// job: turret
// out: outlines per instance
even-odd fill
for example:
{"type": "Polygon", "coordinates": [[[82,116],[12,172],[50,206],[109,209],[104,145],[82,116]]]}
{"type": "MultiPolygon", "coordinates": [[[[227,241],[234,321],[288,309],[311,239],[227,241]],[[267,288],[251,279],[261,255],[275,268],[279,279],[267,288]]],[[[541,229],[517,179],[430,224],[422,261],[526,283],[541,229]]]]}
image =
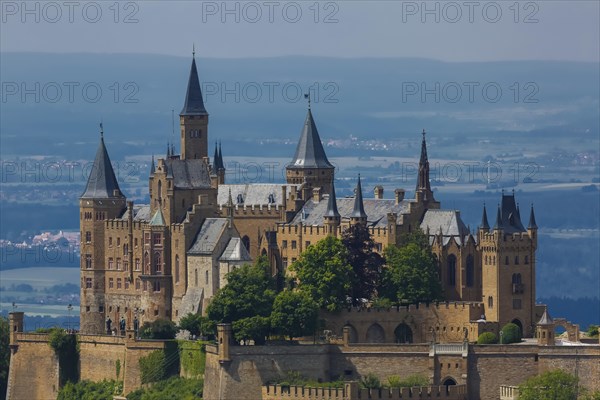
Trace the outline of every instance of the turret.
{"type": "Polygon", "coordinates": [[[538,345],[546,346],[551,345],[555,345],[555,338],[554,334],[555,328],[553,319],[550,316],[546,308],[541,318],[538,322],[536,328],[536,333],[538,345]]]}
{"type": "Polygon", "coordinates": [[[529,235],[532,241],[533,248],[536,249],[537,247],[537,233],[538,227],[536,222],[533,204],[531,205],[530,216],[529,221],[527,229],[529,235]]]}
{"type": "Polygon", "coordinates": [[[353,211],[350,217],[350,225],[365,224],[367,223],[367,214],[365,213],[362,193],[362,189],[360,175],[359,173],[358,179],[355,196],[354,203],[353,211]]]}
{"type": "Polygon", "coordinates": [[[426,133],[423,129],[422,135],[421,152],[419,164],[418,176],[415,194],[415,199],[419,202],[427,202],[434,201],[433,193],[430,186],[430,169],[427,152],[426,137],[425,139],[426,133]]]}
{"type": "Polygon", "coordinates": [[[480,228],[483,232],[489,232],[490,227],[489,225],[486,208],[485,203],[484,204],[482,218],[482,220],[480,228]]]}
{"type": "Polygon", "coordinates": [[[326,227],[328,235],[337,236],[338,231],[341,221],[341,217],[338,210],[337,205],[337,199],[336,199],[334,183],[332,181],[331,185],[327,208],[326,212],[324,216],[324,224],[326,227]]]}
{"type": "Polygon", "coordinates": [[[202,159],[208,156],[207,142],[208,136],[208,125],[209,115],[204,105],[195,59],[195,54],[194,52],[188,83],[184,105],[180,113],[181,143],[181,159],[202,159]]]}

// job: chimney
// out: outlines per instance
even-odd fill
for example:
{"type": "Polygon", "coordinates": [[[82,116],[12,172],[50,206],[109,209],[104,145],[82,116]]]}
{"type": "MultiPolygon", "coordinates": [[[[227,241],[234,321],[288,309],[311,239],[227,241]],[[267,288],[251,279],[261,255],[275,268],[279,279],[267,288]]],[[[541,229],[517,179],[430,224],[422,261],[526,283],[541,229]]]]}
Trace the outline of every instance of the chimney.
{"type": "Polygon", "coordinates": [[[374,193],[375,199],[383,199],[384,191],[384,190],[383,186],[379,185],[374,188],[374,193]]]}
{"type": "Polygon", "coordinates": [[[395,203],[398,204],[404,200],[405,194],[405,190],[400,188],[395,190],[395,203]]]}
{"type": "Polygon", "coordinates": [[[321,188],[319,187],[313,189],[313,200],[315,203],[319,203],[322,199],[322,197],[321,188]]]}

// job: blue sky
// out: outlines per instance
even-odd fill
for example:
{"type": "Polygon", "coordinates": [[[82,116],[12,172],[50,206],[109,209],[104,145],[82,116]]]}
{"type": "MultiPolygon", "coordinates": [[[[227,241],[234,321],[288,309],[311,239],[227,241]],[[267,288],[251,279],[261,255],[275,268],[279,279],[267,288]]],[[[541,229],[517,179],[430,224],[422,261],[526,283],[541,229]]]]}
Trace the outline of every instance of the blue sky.
{"type": "Polygon", "coordinates": [[[258,1],[252,2],[220,1],[119,1],[27,2],[2,0],[1,5],[0,51],[131,53],[148,53],[185,56],[190,54],[194,42],[199,57],[264,57],[292,55],[347,57],[417,57],[456,61],[540,60],[600,61],[600,1],[460,1],[450,2],[426,1],[258,1]]]}

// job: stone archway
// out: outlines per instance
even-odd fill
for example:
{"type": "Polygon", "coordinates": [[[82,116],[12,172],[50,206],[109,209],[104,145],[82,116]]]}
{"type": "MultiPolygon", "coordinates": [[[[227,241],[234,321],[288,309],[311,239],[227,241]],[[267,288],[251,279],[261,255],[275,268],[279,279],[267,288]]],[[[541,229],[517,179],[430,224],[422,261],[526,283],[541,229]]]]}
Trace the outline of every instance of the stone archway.
{"type": "MultiPolygon", "coordinates": [[[[358,334],[356,329],[350,324],[348,324],[344,326],[344,328],[348,327],[349,329],[349,338],[348,342],[351,343],[357,343],[358,341],[358,334]]],[[[342,330],[342,336],[343,334],[343,328],[342,330]]]]}
{"type": "Polygon", "coordinates": [[[524,337],[524,334],[522,322],[517,318],[516,318],[511,321],[511,322],[517,326],[519,329],[521,338],[522,337],[524,337]]]}
{"type": "Polygon", "coordinates": [[[385,343],[385,334],[384,330],[379,324],[375,323],[368,328],[366,335],[366,343],[385,343]]]}
{"type": "Polygon", "coordinates": [[[412,330],[407,324],[403,323],[402,323],[398,325],[394,331],[395,341],[397,344],[413,343],[413,334],[412,330]]]}
{"type": "Polygon", "coordinates": [[[451,377],[446,377],[442,382],[442,383],[446,388],[447,391],[448,389],[448,387],[451,386],[457,385],[457,383],[455,379],[451,377]]]}

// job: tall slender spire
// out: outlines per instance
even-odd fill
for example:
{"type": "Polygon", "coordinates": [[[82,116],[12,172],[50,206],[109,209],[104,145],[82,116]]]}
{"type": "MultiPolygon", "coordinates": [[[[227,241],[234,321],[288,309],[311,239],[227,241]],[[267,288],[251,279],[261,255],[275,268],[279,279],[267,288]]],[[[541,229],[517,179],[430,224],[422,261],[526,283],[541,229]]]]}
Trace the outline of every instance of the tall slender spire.
{"type": "Polygon", "coordinates": [[[484,229],[489,230],[489,225],[486,208],[486,207],[484,202],[483,211],[481,226],[481,229],[484,229]]]}
{"type": "Polygon", "coordinates": [[[218,161],[219,159],[218,169],[220,169],[224,170],[225,168],[225,167],[222,155],[222,149],[221,142],[219,139],[218,150],[218,161]]]}
{"type": "Polygon", "coordinates": [[[327,217],[336,218],[340,218],[340,215],[337,206],[337,199],[336,199],[334,183],[332,181],[331,186],[331,193],[330,191],[326,212],[324,216],[327,217]]]}
{"type": "Polygon", "coordinates": [[[501,210],[500,205],[498,205],[497,215],[495,224],[493,229],[496,230],[500,230],[503,228],[501,210]]]}
{"type": "Polygon", "coordinates": [[[422,134],[421,153],[420,158],[417,184],[416,191],[424,191],[431,192],[430,181],[429,179],[430,175],[430,170],[427,152],[426,136],[426,132],[423,128],[422,134]]]}
{"type": "Polygon", "coordinates": [[[367,218],[364,208],[363,198],[362,194],[362,190],[360,174],[359,173],[358,178],[353,211],[351,215],[352,218],[356,218],[365,219],[367,218]]]}
{"type": "Polygon", "coordinates": [[[80,198],[120,198],[124,197],[121,192],[104,142],[104,134],[102,122],[100,123],[100,143],[95,158],[94,163],[89,175],[85,191],[80,198]]]}
{"type": "Polygon", "coordinates": [[[531,206],[530,217],[528,227],[528,229],[538,229],[538,228],[535,217],[533,203],[531,206]]]}
{"type": "Polygon", "coordinates": [[[151,166],[150,171],[150,175],[151,177],[154,176],[155,170],[155,164],[154,155],[152,155],[151,166]]]}
{"type": "Polygon", "coordinates": [[[215,141],[215,147],[213,159],[213,173],[217,173],[216,172],[219,168],[219,157],[217,141],[215,141]]]}
{"type": "Polygon", "coordinates": [[[208,114],[205,108],[202,95],[195,59],[195,56],[193,59],[189,77],[187,91],[184,105],[180,115],[206,115],[208,114]]]}

